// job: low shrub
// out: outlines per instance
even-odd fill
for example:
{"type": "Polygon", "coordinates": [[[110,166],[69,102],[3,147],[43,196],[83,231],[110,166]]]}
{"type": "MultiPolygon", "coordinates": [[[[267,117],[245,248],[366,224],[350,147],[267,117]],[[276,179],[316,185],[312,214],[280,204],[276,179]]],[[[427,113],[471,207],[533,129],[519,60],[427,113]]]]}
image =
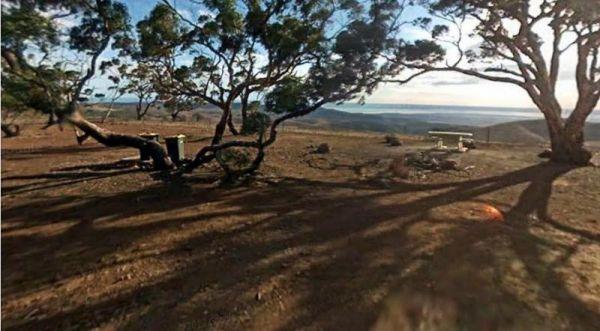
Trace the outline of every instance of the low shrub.
{"type": "Polygon", "coordinates": [[[391,146],[401,146],[402,144],[398,137],[394,135],[386,135],[384,138],[386,144],[390,145],[391,146]]]}

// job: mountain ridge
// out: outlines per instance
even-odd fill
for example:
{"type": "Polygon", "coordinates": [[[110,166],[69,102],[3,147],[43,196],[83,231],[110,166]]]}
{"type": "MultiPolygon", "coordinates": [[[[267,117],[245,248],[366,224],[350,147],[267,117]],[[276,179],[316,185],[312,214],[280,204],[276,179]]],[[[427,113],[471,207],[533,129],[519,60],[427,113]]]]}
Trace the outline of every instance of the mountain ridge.
{"type": "MultiPolygon", "coordinates": [[[[460,125],[445,123],[436,123],[423,120],[422,114],[381,113],[377,114],[351,113],[328,108],[322,108],[306,116],[293,121],[296,125],[307,127],[381,132],[386,133],[411,134],[425,134],[431,130],[440,130],[465,131],[472,132],[476,140],[487,140],[494,141],[514,143],[543,143],[548,141],[548,131],[544,120],[529,120],[515,121],[486,126],[460,125]]],[[[588,122],[585,129],[585,136],[588,141],[600,141],[600,123],[588,122]]]]}

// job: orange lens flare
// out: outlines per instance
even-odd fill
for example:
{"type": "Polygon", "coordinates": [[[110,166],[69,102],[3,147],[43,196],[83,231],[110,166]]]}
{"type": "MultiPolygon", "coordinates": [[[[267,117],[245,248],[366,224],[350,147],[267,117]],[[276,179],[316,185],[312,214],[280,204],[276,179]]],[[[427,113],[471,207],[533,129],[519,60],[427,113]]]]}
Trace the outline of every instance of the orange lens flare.
{"type": "Polygon", "coordinates": [[[493,221],[503,221],[504,219],[503,215],[498,209],[493,206],[487,204],[483,206],[483,211],[488,220],[493,221]]]}

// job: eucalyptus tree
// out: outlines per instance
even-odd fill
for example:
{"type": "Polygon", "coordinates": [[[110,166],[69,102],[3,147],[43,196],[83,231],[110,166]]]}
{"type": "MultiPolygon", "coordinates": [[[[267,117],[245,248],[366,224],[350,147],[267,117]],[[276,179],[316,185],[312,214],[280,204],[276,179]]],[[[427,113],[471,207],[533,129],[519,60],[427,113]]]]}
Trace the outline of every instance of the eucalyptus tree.
{"type": "Polygon", "coordinates": [[[159,100],[159,95],[157,91],[151,70],[144,62],[138,62],[131,66],[122,67],[121,74],[126,83],[119,89],[124,93],[130,94],[136,97],[137,101],[135,105],[136,115],[136,120],[142,120],[151,107],[155,106],[159,100]]]}
{"type": "Polygon", "coordinates": [[[172,121],[177,121],[177,120],[182,112],[191,112],[203,103],[197,98],[187,96],[175,95],[166,97],[162,102],[162,106],[166,109],[170,116],[172,121]]]}
{"type": "Polygon", "coordinates": [[[104,123],[108,119],[112,112],[115,102],[127,93],[127,91],[123,85],[124,81],[122,80],[121,73],[128,67],[128,63],[122,63],[117,57],[111,61],[104,61],[100,67],[100,70],[107,75],[107,78],[112,81],[113,85],[108,87],[108,95],[101,93],[95,95],[98,96],[102,96],[101,101],[108,102],[108,106],[104,116],[100,123],[104,123]]]}
{"type": "Polygon", "coordinates": [[[153,158],[156,168],[165,169],[173,166],[165,151],[158,143],[135,136],[114,133],[101,128],[85,119],[80,109],[81,103],[94,91],[88,85],[97,72],[120,64],[120,60],[100,61],[101,56],[110,46],[148,68],[156,94],[169,100],[183,100],[192,104],[209,103],[222,109],[220,120],[216,124],[211,144],[202,148],[189,165],[193,168],[216,159],[230,175],[254,172],[263,160],[266,148],[276,142],[278,126],[287,120],[308,114],[328,103],[359,99],[372,92],[384,78],[402,68],[397,62],[383,62],[381,56],[393,49],[398,51],[397,59],[431,64],[440,58],[439,49],[416,43],[411,46],[397,43],[395,38],[398,31],[398,5],[395,0],[374,0],[370,2],[349,0],[304,1],[290,0],[210,0],[189,2],[202,14],[194,20],[179,13],[167,0],[155,7],[147,18],[137,24],[139,48],[128,34],[129,18],[126,8],[122,3],[110,0],[36,1],[13,1],[2,7],[4,36],[2,40],[3,78],[3,92],[21,105],[49,115],[49,123],[70,123],[84,134],[80,139],[91,137],[108,146],[128,146],[146,150],[153,158]],[[228,122],[233,131],[232,104],[241,101],[244,116],[243,131],[252,136],[237,140],[225,140],[224,135],[228,122]],[[76,21],[71,27],[59,24],[59,20],[67,16],[76,21]],[[68,46],[71,57],[64,57],[64,45],[68,46]],[[263,108],[253,98],[262,95],[263,108]],[[244,163],[243,167],[230,167],[232,159],[236,165],[244,163]],[[248,152],[252,157],[238,157],[248,152]]]}
{"type": "Polygon", "coordinates": [[[147,150],[152,157],[156,168],[171,168],[173,164],[162,146],[156,142],[135,136],[115,133],[102,128],[87,120],[81,112],[81,103],[93,89],[86,87],[97,73],[99,67],[107,68],[109,63],[99,63],[102,55],[110,46],[112,41],[119,45],[128,39],[127,33],[130,28],[129,17],[127,7],[121,2],[109,0],[73,0],[69,1],[41,0],[22,1],[16,0],[7,0],[2,3],[2,82],[3,94],[9,95],[13,103],[49,115],[49,125],[67,123],[83,132],[83,137],[90,137],[107,146],[124,146],[147,150]],[[67,18],[76,23],[71,25],[60,23],[67,18]]]}
{"type": "MultiPolygon", "coordinates": [[[[221,118],[216,126],[212,144],[218,144],[221,140],[228,124],[233,133],[237,133],[232,116],[232,106],[236,100],[242,101],[242,113],[245,119],[246,110],[244,102],[252,92],[273,85],[288,75],[304,61],[310,46],[309,38],[315,35],[320,26],[311,26],[306,18],[300,18],[298,9],[283,16],[284,11],[290,9],[293,1],[199,1],[189,2],[196,7],[189,11],[206,13],[193,20],[185,17],[177,12],[167,0],[155,7],[146,19],[138,23],[138,30],[143,60],[153,62],[157,73],[156,78],[159,84],[165,89],[170,89],[174,94],[198,97],[207,103],[214,105],[222,111],[221,118]],[[191,59],[191,64],[176,66],[176,57],[191,59]]],[[[308,4],[304,6],[310,7],[315,5],[308,4]]]]}
{"type": "MultiPolygon", "coordinates": [[[[306,1],[284,0],[264,0],[227,1],[208,0],[190,2],[198,6],[188,11],[206,13],[194,19],[181,15],[167,0],[156,7],[148,17],[137,25],[143,60],[153,63],[158,84],[175,94],[193,96],[220,108],[222,112],[214,132],[212,143],[199,151],[191,165],[192,168],[217,159],[228,173],[241,174],[255,171],[261,164],[266,148],[275,142],[279,125],[288,120],[309,114],[327,103],[338,103],[363,97],[372,92],[385,76],[398,71],[398,64],[382,61],[381,56],[390,50],[400,47],[394,38],[397,33],[399,4],[392,0],[366,2],[346,0],[306,1]],[[244,132],[254,134],[254,139],[224,140],[224,133],[231,116],[232,104],[237,100],[241,101],[245,117],[244,132]],[[256,110],[256,105],[249,97],[254,93],[263,95],[264,110],[256,110]],[[230,168],[226,161],[234,159],[235,163],[246,159],[247,167],[230,168]],[[233,151],[241,149],[254,151],[251,157],[237,157],[233,151]],[[180,56],[179,65],[175,64],[173,55],[180,56]]],[[[425,63],[432,63],[440,58],[439,49],[413,46],[410,61],[419,60],[425,63]]]]}
{"type": "Polygon", "coordinates": [[[399,65],[421,70],[414,75],[419,75],[426,71],[451,71],[491,81],[515,85],[525,90],[533,102],[545,117],[552,147],[551,159],[558,162],[585,165],[589,163],[592,154],[584,148],[584,125],[587,118],[597,105],[600,97],[600,2],[595,0],[540,0],[536,1],[522,0],[421,0],[422,4],[429,10],[429,16],[421,19],[421,23],[441,22],[431,29],[434,39],[448,43],[457,50],[458,58],[446,62],[446,66],[434,66],[424,63],[407,63],[401,58],[395,60],[399,65]],[[574,78],[578,96],[575,106],[570,114],[566,114],[557,97],[559,76],[567,76],[561,73],[568,56],[576,63],[568,73],[568,78],[574,78]],[[476,47],[464,50],[463,44],[468,33],[471,40],[477,39],[476,47]],[[475,24],[474,30],[465,30],[465,22],[475,24]]]}

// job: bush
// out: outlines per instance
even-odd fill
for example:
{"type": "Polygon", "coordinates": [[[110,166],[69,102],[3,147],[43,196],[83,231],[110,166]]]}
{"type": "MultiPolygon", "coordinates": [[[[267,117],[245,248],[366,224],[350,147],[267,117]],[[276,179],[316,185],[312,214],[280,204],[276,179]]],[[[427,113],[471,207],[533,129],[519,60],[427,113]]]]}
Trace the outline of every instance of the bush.
{"type": "Polygon", "coordinates": [[[401,146],[402,144],[398,137],[394,135],[386,135],[384,138],[385,142],[391,146],[401,146]]]}
{"type": "Polygon", "coordinates": [[[219,164],[227,173],[239,171],[244,169],[249,166],[252,161],[251,155],[247,150],[240,148],[226,148],[215,153],[216,160],[219,164]]]}
{"type": "Polygon", "coordinates": [[[323,143],[318,145],[315,151],[315,153],[320,154],[326,154],[330,152],[331,150],[330,146],[326,143],[323,143]]]}
{"type": "Polygon", "coordinates": [[[242,123],[242,128],[241,133],[244,135],[259,134],[263,134],[267,129],[271,123],[271,119],[267,114],[260,112],[250,112],[247,116],[243,124],[242,123]]]}

